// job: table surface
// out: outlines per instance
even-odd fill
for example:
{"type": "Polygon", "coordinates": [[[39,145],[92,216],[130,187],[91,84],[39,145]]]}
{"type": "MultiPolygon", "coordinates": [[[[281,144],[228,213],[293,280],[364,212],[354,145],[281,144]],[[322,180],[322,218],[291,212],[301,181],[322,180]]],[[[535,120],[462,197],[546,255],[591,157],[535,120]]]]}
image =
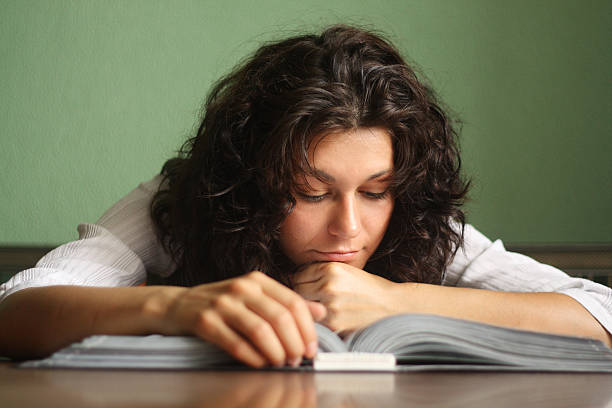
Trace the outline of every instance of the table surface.
{"type": "Polygon", "coordinates": [[[20,369],[7,362],[0,362],[0,406],[5,408],[20,407],[151,407],[251,407],[255,408],[368,407],[496,407],[541,407],[612,408],[612,374],[449,372],[394,373],[333,373],[254,371],[141,371],[46,369],[20,369]]]}

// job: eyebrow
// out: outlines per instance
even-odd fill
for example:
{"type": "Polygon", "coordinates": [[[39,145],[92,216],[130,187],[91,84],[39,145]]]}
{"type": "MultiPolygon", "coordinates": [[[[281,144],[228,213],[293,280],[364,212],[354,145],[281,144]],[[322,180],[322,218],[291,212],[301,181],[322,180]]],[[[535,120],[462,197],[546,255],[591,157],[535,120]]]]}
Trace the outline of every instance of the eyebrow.
{"type": "MultiPolygon", "coordinates": [[[[329,182],[333,182],[336,181],[335,178],[324,171],[316,169],[314,169],[314,174],[318,177],[319,177],[325,181],[329,182]]],[[[386,169],[388,170],[383,170],[373,174],[368,177],[367,180],[368,181],[376,179],[380,177],[391,173],[391,169],[386,169]]]]}

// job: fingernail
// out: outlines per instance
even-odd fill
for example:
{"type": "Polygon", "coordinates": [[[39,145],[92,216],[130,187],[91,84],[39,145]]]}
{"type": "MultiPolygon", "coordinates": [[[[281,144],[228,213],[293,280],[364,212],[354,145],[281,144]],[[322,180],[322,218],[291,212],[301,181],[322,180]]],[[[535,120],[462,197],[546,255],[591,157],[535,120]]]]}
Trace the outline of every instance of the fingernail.
{"type": "Polygon", "coordinates": [[[306,355],[310,357],[314,357],[318,349],[318,345],[317,341],[311,341],[307,346],[307,348],[306,355]]]}
{"type": "Polygon", "coordinates": [[[302,358],[300,357],[296,357],[289,360],[288,363],[291,367],[297,367],[301,364],[302,358]]]}

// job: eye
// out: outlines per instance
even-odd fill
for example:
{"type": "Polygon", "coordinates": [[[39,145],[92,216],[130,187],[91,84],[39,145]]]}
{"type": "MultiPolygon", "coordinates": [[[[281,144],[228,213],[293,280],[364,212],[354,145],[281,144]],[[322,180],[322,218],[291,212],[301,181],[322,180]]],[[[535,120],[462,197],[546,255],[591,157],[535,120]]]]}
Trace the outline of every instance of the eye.
{"type": "Polygon", "coordinates": [[[364,196],[370,199],[377,200],[383,199],[387,196],[388,192],[388,190],[386,190],[384,191],[379,193],[364,191],[362,193],[364,196]]]}
{"type": "Polygon", "coordinates": [[[315,203],[321,201],[329,195],[327,193],[319,195],[310,195],[302,193],[298,193],[298,196],[302,199],[307,202],[315,203]]]}

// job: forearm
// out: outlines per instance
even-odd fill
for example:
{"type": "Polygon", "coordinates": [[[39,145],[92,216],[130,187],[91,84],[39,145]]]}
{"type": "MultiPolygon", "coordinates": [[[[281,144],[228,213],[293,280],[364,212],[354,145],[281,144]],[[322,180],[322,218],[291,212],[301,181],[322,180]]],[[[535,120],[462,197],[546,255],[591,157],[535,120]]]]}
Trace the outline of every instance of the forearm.
{"type": "Polygon", "coordinates": [[[219,346],[237,359],[255,367],[271,364],[279,366],[286,364],[299,365],[302,357],[313,358],[317,350],[316,335],[313,319],[321,320],[325,315],[325,308],[315,302],[307,302],[297,294],[261,272],[254,271],[239,277],[189,288],[166,286],[104,288],[75,286],[53,286],[25,289],[9,296],[0,303],[0,320],[2,324],[0,335],[0,355],[16,358],[30,358],[43,356],[92,334],[141,335],[155,333],[167,335],[194,335],[219,346]]]}
{"type": "Polygon", "coordinates": [[[451,287],[423,284],[408,283],[400,284],[398,295],[399,308],[414,313],[426,313],[442,315],[520,329],[599,339],[609,346],[612,344],[612,337],[582,305],[569,296],[558,293],[526,293],[500,292],[477,289],[451,287]]]}
{"type": "Polygon", "coordinates": [[[150,312],[151,299],[163,299],[168,293],[182,288],[162,287],[133,287],[107,288],[72,286],[50,286],[22,290],[11,295],[0,304],[0,320],[2,324],[2,331],[0,335],[0,355],[16,358],[27,358],[43,356],[73,342],[94,334],[139,335],[160,332],[162,314],[150,312]]]}

